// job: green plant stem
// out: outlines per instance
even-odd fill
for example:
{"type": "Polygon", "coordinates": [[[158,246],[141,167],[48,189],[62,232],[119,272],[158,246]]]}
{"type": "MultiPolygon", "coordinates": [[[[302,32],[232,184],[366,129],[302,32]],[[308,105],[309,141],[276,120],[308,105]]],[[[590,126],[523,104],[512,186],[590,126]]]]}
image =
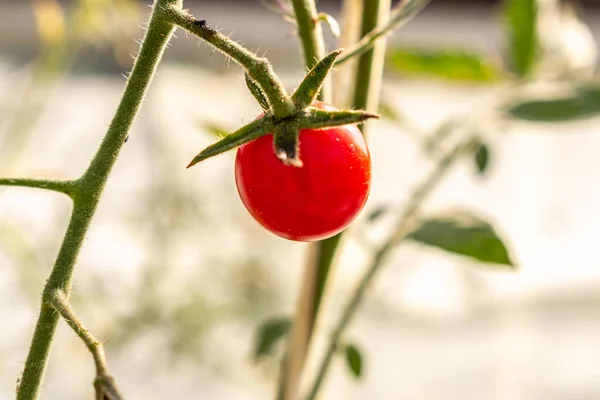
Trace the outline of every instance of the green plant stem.
{"type": "MultiPolygon", "coordinates": [[[[317,318],[320,307],[323,300],[324,294],[336,252],[341,242],[343,232],[316,244],[314,268],[315,271],[313,295],[311,307],[313,322],[317,318]]],[[[367,104],[367,100],[371,89],[371,84],[376,77],[372,77],[379,71],[373,70],[372,66],[374,59],[372,55],[364,55],[359,61],[358,72],[354,87],[357,88],[353,106],[356,108],[365,108],[367,104]]],[[[386,13],[380,13],[380,6],[384,5],[378,1],[387,1],[385,0],[365,1],[363,8],[363,33],[371,30],[377,24],[380,17],[386,13]]]]}
{"type": "MultiPolygon", "coordinates": [[[[282,360],[281,376],[279,382],[277,399],[296,400],[302,371],[305,363],[316,323],[322,292],[318,292],[320,285],[319,280],[323,278],[318,263],[311,257],[305,271],[291,333],[286,352],[282,360]]],[[[299,38],[302,46],[306,69],[312,70],[325,56],[325,46],[322,29],[319,22],[317,8],[314,0],[292,0],[299,38]]],[[[332,102],[331,78],[327,76],[324,79],[318,95],[319,100],[326,102],[332,102]]],[[[297,90],[296,100],[303,97],[315,97],[301,95],[305,90],[302,83],[297,90]]],[[[338,53],[334,53],[332,61],[336,58],[338,53]]],[[[314,244],[316,249],[320,244],[314,244]]]]}
{"type": "MultiPolygon", "coordinates": [[[[294,323],[294,328],[290,348],[291,356],[288,361],[287,370],[287,378],[283,380],[285,399],[294,398],[295,392],[299,378],[301,368],[307,355],[311,338],[312,338],[328,281],[330,275],[335,254],[342,237],[341,233],[314,245],[314,257],[310,257],[304,279],[302,293],[294,323]]],[[[302,25],[308,23],[305,19],[306,10],[296,11],[299,28],[299,32],[305,51],[305,57],[307,61],[306,50],[312,48],[310,42],[312,38],[306,32],[306,26],[303,30],[302,25]]],[[[379,12],[379,3],[376,2],[374,9],[369,11],[374,19],[367,24],[363,24],[363,30],[370,30],[377,24],[379,16],[384,14],[379,12]]],[[[357,79],[355,87],[365,84],[365,93],[369,92],[371,78],[367,77],[365,82],[364,76],[363,79],[357,79]]],[[[314,1],[297,1],[293,4],[299,8],[306,8],[304,3],[311,3],[314,9],[314,1]]],[[[366,3],[365,10],[373,7],[370,1],[366,3]]],[[[371,65],[373,58],[363,62],[371,65]]],[[[363,105],[353,104],[358,108],[363,108],[363,105]]]]}
{"type": "MultiPolygon", "coordinates": [[[[358,63],[355,82],[356,82],[353,103],[353,107],[375,112],[378,108],[383,71],[386,42],[384,38],[380,38],[373,44],[373,48],[367,51],[359,58],[358,63]]],[[[378,26],[381,22],[385,23],[389,18],[390,0],[369,0],[364,2],[363,11],[362,38],[378,26]]],[[[363,125],[363,134],[367,125],[363,125]]]]}
{"type": "Polygon", "coordinates": [[[93,336],[83,325],[70,305],[65,295],[60,289],[51,294],[49,301],[53,308],[58,312],[74,331],[82,340],[92,354],[96,368],[97,375],[101,376],[108,375],[108,369],[105,355],[102,343],[93,336]]]}
{"type": "Polygon", "coordinates": [[[0,178],[0,186],[10,186],[34,188],[49,190],[65,194],[72,196],[77,184],[77,181],[65,181],[49,180],[39,179],[17,178],[0,178]]]}
{"type": "Polygon", "coordinates": [[[246,72],[260,87],[266,96],[274,116],[282,118],[288,117],[295,112],[295,108],[281,81],[273,70],[267,58],[259,57],[228,37],[209,27],[207,21],[199,21],[187,12],[175,7],[168,7],[167,12],[169,20],[180,27],[214,46],[217,49],[234,60],[243,67],[246,72]]]}
{"type": "Polygon", "coordinates": [[[339,321],[335,324],[324,356],[319,366],[316,378],[310,390],[307,400],[315,400],[327,373],[333,357],[337,350],[345,330],[351,321],[362,301],[367,290],[380,270],[392,250],[396,249],[408,234],[413,226],[414,220],[421,206],[457,159],[473,145],[474,138],[470,137],[457,145],[444,157],[438,163],[430,173],[413,192],[393,232],[377,250],[373,256],[371,262],[345,306],[339,321]]]}
{"type": "Polygon", "coordinates": [[[430,0],[410,0],[406,1],[400,1],[397,5],[393,7],[388,23],[380,27],[375,27],[369,32],[363,35],[361,39],[343,53],[336,61],[336,65],[341,64],[357,56],[362,55],[370,50],[377,43],[378,39],[388,34],[408,22],[424,8],[426,7],[430,0]]]}
{"type": "Polygon", "coordinates": [[[53,338],[59,318],[59,314],[52,305],[55,293],[60,290],[68,300],[71,290],[74,268],[80,249],[97,206],[109,174],[123,145],[153,77],[155,71],[175,27],[165,17],[164,10],[171,6],[181,6],[181,0],[156,0],[146,35],[118,108],[101,145],[90,165],[77,184],[73,195],[74,205],[69,225],[52,271],[44,289],[40,313],[21,380],[17,390],[17,400],[36,400],[39,394],[53,338]]]}
{"type": "MultiPolygon", "coordinates": [[[[292,0],[292,3],[297,24],[298,33],[302,45],[305,62],[305,66],[309,69],[313,68],[325,55],[325,44],[322,29],[314,0],[292,0]]],[[[327,102],[331,102],[331,88],[330,79],[327,77],[321,90],[320,100],[327,102]]]]}

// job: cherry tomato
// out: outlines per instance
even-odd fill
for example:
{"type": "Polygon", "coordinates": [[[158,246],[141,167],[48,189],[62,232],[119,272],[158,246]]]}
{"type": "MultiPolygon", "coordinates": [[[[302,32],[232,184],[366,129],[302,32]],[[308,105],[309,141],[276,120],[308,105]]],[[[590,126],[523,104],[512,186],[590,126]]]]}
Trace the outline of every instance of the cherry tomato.
{"type": "MultiPolygon", "coordinates": [[[[299,136],[302,167],[286,166],[274,154],[272,134],[268,134],[239,147],[236,154],[235,171],[236,184],[241,200],[251,215],[267,230],[278,236],[294,241],[313,241],[325,239],[342,231],[355,219],[366,203],[371,185],[371,160],[367,145],[359,129],[354,124],[317,129],[301,129],[299,136]]],[[[313,106],[328,110],[336,110],[332,106],[316,101],[313,106]]]]}

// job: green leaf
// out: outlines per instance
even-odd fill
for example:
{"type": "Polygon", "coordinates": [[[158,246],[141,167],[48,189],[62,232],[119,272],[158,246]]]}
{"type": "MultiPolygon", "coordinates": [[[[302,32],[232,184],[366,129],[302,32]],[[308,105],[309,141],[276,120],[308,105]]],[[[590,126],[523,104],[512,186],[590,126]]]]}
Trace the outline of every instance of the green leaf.
{"type": "Polygon", "coordinates": [[[390,209],[389,205],[381,205],[372,210],[367,216],[367,221],[372,223],[376,221],[382,217],[390,211],[390,209]]]}
{"type": "Polygon", "coordinates": [[[474,160],[477,171],[480,175],[484,175],[487,170],[489,164],[490,152],[489,147],[484,143],[480,141],[476,147],[474,154],[474,160]]]}
{"type": "Polygon", "coordinates": [[[414,49],[394,48],[389,55],[390,65],[395,71],[406,74],[426,76],[438,78],[451,81],[474,82],[493,82],[498,80],[501,76],[501,72],[494,64],[490,62],[481,55],[464,50],[458,49],[446,49],[432,50],[414,49]]]}
{"type": "Polygon", "coordinates": [[[534,100],[525,101],[508,107],[507,111],[513,118],[535,122],[562,122],[588,118],[600,115],[600,88],[590,86],[580,88],[573,94],[559,98],[534,100]]]}
{"type": "Polygon", "coordinates": [[[272,121],[269,117],[263,117],[253,121],[208,147],[203,150],[197,155],[194,158],[187,167],[188,169],[201,161],[225,152],[271,132],[274,127],[272,121]]]}
{"type": "Polygon", "coordinates": [[[373,118],[379,118],[379,115],[360,110],[324,110],[313,107],[307,107],[307,117],[301,123],[301,128],[306,128],[315,129],[333,126],[337,126],[364,122],[368,119],[373,118]]]}
{"type": "Polygon", "coordinates": [[[272,353],[275,345],[284,337],[288,334],[291,328],[291,320],[286,317],[276,318],[270,319],[265,322],[259,327],[254,353],[254,360],[257,361],[261,358],[272,353]]]}
{"type": "Polygon", "coordinates": [[[537,32],[538,10],[537,0],[505,0],[505,8],[504,12],[508,33],[508,40],[512,70],[520,76],[527,76],[531,71],[537,57],[539,45],[537,32]]]}
{"type": "Polygon", "coordinates": [[[344,347],[344,352],[347,366],[349,370],[355,378],[360,378],[362,375],[362,370],[363,364],[362,355],[358,348],[355,345],[349,344],[344,347]]]}
{"type": "Polygon", "coordinates": [[[470,257],[483,262],[498,264],[514,267],[505,244],[491,224],[469,213],[462,211],[457,211],[446,215],[424,220],[418,227],[407,236],[408,239],[427,245],[439,248],[449,252],[470,257]]]}
{"type": "Polygon", "coordinates": [[[324,82],[336,59],[343,50],[339,49],[331,52],[316,64],[306,75],[303,80],[292,95],[292,100],[298,107],[303,108],[309,106],[317,97],[322,87],[324,82]]]}

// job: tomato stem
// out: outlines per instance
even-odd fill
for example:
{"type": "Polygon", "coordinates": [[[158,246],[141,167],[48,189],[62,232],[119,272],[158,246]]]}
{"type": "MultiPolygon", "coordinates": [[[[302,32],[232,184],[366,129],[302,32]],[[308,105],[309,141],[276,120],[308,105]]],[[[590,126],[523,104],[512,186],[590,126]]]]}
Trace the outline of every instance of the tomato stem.
{"type": "MultiPolygon", "coordinates": [[[[372,85],[373,82],[381,81],[381,75],[383,71],[383,61],[384,53],[380,50],[376,53],[361,57],[358,61],[358,68],[354,83],[355,93],[353,105],[356,108],[365,108],[369,111],[376,111],[379,98],[379,85],[372,85]]],[[[344,232],[319,243],[315,252],[316,256],[314,263],[308,266],[313,267],[318,271],[318,279],[315,283],[313,309],[314,319],[317,317],[333,262],[344,232]]],[[[363,0],[363,12],[362,37],[376,27],[379,23],[387,18],[389,11],[389,0],[375,0],[371,1],[363,0]],[[385,7],[387,2],[387,10],[385,7]]],[[[311,391],[311,398],[314,398],[319,390],[332,355],[328,351],[322,364],[325,372],[319,374],[311,391]]],[[[334,350],[338,340],[331,341],[334,350]]]]}
{"type": "MultiPolygon", "coordinates": [[[[305,62],[305,66],[310,69],[314,67],[325,55],[325,43],[315,2],[314,0],[291,0],[297,25],[298,33],[302,45],[305,62]]],[[[329,79],[325,79],[323,84],[321,100],[327,102],[331,102],[331,89],[329,79]]]]}
{"type": "Polygon", "coordinates": [[[0,178],[0,186],[13,186],[22,187],[35,188],[53,191],[71,196],[72,195],[76,185],[76,181],[63,181],[40,179],[18,178],[0,178]]]}
{"type": "Polygon", "coordinates": [[[245,71],[260,87],[267,98],[272,114],[279,118],[285,118],[294,114],[295,108],[281,81],[274,71],[268,59],[258,56],[228,37],[211,28],[205,20],[198,21],[189,13],[177,7],[168,7],[165,11],[166,16],[171,22],[212,45],[217,49],[237,62],[245,71]]]}
{"type": "MultiPolygon", "coordinates": [[[[299,299],[288,346],[285,355],[282,359],[281,377],[277,390],[277,399],[296,399],[301,374],[309,349],[316,322],[322,292],[316,294],[315,289],[320,287],[318,281],[322,275],[318,263],[309,262],[302,285],[302,290],[299,299]]],[[[325,55],[325,45],[316,5],[314,0],[292,0],[299,35],[303,49],[306,68],[312,69],[325,55]]],[[[331,80],[326,77],[319,94],[319,100],[330,103],[332,99],[331,80]]],[[[327,270],[324,277],[326,281],[327,270]]],[[[307,104],[305,99],[303,104],[307,104]]]]}
{"type": "Polygon", "coordinates": [[[276,157],[286,165],[297,167],[302,167],[303,163],[300,159],[299,142],[299,124],[294,121],[286,121],[275,126],[273,143],[276,157]]]}
{"type": "MultiPolygon", "coordinates": [[[[378,109],[386,45],[386,38],[380,37],[376,42],[371,49],[367,51],[359,58],[356,73],[354,89],[355,91],[352,106],[359,109],[365,109],[369,111],[375,111],[378,109]]],[[[362,36],[367,35],[369,32],[380,24],[385,23],[389,20],[390,6],[390,0],[369,0],[365,5],[363,11],[362,36]]],[[[366,127],[364,125],[361,129],[365,132],[366,127]]]]}
{"type": "MultiPolygon", "coordinates": [[[[74,271],[79,252],[101,197],[105,184],[126,139],[130,128],[142,103],[160,60],[175,27],[165,16],[164,10],[174,7],[181,7],[181,0],[156,0],[144,40],[116,112],[104,138],[95,156],[82,177],[69,183],[51,181],[13,180],[14,185],[45,188],[68,194],[73,199],[73,208],[70,221],[53,268],[44,288],[40,312],[16,396],[17,400],[34,400],[38,398],[52,343],[60,315],[57,311],[61,308],[55,301],[55,296],[58,290],[68,299],[71,290],[74,271]]],[[[11,184],[10,180],[3,180],[3,184],[11,184]]]]}

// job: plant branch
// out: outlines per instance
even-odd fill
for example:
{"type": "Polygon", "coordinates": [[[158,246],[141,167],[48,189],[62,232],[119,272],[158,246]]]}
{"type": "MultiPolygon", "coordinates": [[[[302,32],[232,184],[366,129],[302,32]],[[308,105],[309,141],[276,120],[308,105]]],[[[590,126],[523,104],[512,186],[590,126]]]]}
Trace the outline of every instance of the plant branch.
{"type": "Polygon", "coordinates": [[[115,381],[109,373],[103,346],[101,342],[92,335],[83,325],[70,305],[63,291],[57,290],[49,294],[47,301],[54,308],[81,339],[91,353],[93,357],[96,369],[96,377],[94,382],[94,386],[96,391],[96,398],[99,400],[121,400],[123,397],[119,392],[115,381]]]}
{"type": "Polygon", "coordinates": [[[311,387],[307,400],[314,400],[323,382],[333,357],[341,340],[343,334],[359,307],[367,290],[391,253],[404,239],[410,232],[416,215],[422,205],[457,159],[473,145],[474,138],[470,137],[458,144],[443,158],[439,162],[430,173],[413,192],[393,232],[378,249],[374,254],[370,264],[344,308],[341,317],[334,327],[324,356],[320,364],[316,379],[311,387]]]}
{"type": "MultiPolygon", "coordinates": [[[[383,70],[383,53],[386,47],[380,47],[374,57],[373,51],[359,58],[356,78],[354,83],[355,93],[353,103],[354,108],[366,109],[368,111],[376,111],[379,97],[379,87],[383,70]]],[[[315,268],[315,277],[310,306],[314,321],[316,319],[323,300],[326,287],[331,271],[336,252],[341,242],[343,232],[336,235],[317,244],[309,268],[315,268]]],[[[383,19],[385,20],[389,11],[389,0],[364,0],[363,7],[362,35],[370,31],[383,19]]]]}
{"type": "Polygon", "coordinates": [[[90,165],[78,183],[78,189],[73,197],[74,206],[69,224],[52,271],[44,289],[40,313],[20,383],[17,389],[17,400],[34,400],[38,397],[56,327],[60,316],[49,302],[59,289],[68,299],[71,289],[74,269],[78,255],[89,226],[94,215],[108,176],[114,165],[153,77],[155,71],[175,27],[165,17],[164,10],[172,6],[181,6],[181,0],[157,0],[154,7],[143,43],[119,105],[102,143],[90,165]]]}
{"type": "MultiPolygon", "coordinates": [[[[319,281],[321,274],[318,263],[312,261],[307,264],[301,287],[301,289],[286,352],[282,360],[281,377],[279,381],[277,399],[296,400],[302,372],[306,360],[317,319],[317,311],[320,303],[315,303],[315,296],[321,297],[314,291],[320,286],[319,281]]],[[[316,5],[314,0],[292,0],[299,37],[302,45],[306,69],[311,70],[325,58],[325,45],[316,5]]],[[[331,78],[326,76],[323,80],[318,96],[319,100],[327,103],[332,101],[331,78]]],[[[306,90],[301,83],[296,91],[299,102],[306,104],[306,96],[301,96],[306,90]]],[[[338,53],[332,53],[332,58],[337,57],[338,53]]],[[[318,243],[311,246],[319,246],[318,243]]],[[[328,65],[327,70],[332,67],[328,65]]],[[[308,75],[306,79],[311,79],[308,75]]]]}
{"type": "MultiPolygon", "coordinates": [[[[383,71],[386,42],[385,38],[380,38],[374,42],[373,48],[365,52],[361,55],[357,66],[353,107],[369,111],[376,112],[378,108],[383,71]]],[[[381,23],[386,23],[390,17],[390,0],[371,0],[365,1],[363,9],[362,36],[366,35],[381,23]]],[[[366,128],[363,126],[363,134],[366,128]]]]}
{"type": "Polygon", "coordinates": [[[336,65],[342,64],[354,57],[362,55],[370,50],[375,44],[379,38],[388,34],[408,22],[424,8],[426,7],[430,0],[406,0],[398,3],[392,10],[388,23],[381,27],[373,29],[365,35],[353,46],[345,51],[340,58],[337,58],[336,65]]]}
{"type": "MultiPolygon", "coordinates": [[[[319,21],[319,17],[314,0],[292,0],[298,32],[302,46],[305,61],[305,65],[308,69],[312,69],[325,55],[325,46],[322,29],[319,21]]],[[[321,90],[320,100],[327,102],[331,102],[331,89],[330,80],[328,77],[324,82],[323,86],[321,90]]]]}
{"type": "Polygon", "coordinates": [[[70,305],[66,296],[62,290],[55,290],[49,294],[47,301],[63,318],[72,329],[79,336],[93,356],[97,375],[108,375],[108,369],[105,355],[102,343],[93,336],[83,325],[70,305]]]}
{"type": "Polygon", "coordinates": [[[293,114],[295,110],[293,104],[282,83],[273,70],[271,65],[267,59],[256,55],[228,37],[211,28],[205,20],[197,20],[190,14],[176,7],[169,7],[166,11],[166,15],[171,22],[214,46],[217,49],[234,60],[243,67],[246,72],[260,87],[266,96],[274,116],[284,118],[293,114]]]}
{"type": "Polygon", "coordinates": [[[77,188],[77,181],[67,180],[69,181],[63,181],[39,179],[19,178],[0,178],[0,186],[11,186],[22,187],[35,188],[53,191],[65,194],[71,197],[77,188]]]}

